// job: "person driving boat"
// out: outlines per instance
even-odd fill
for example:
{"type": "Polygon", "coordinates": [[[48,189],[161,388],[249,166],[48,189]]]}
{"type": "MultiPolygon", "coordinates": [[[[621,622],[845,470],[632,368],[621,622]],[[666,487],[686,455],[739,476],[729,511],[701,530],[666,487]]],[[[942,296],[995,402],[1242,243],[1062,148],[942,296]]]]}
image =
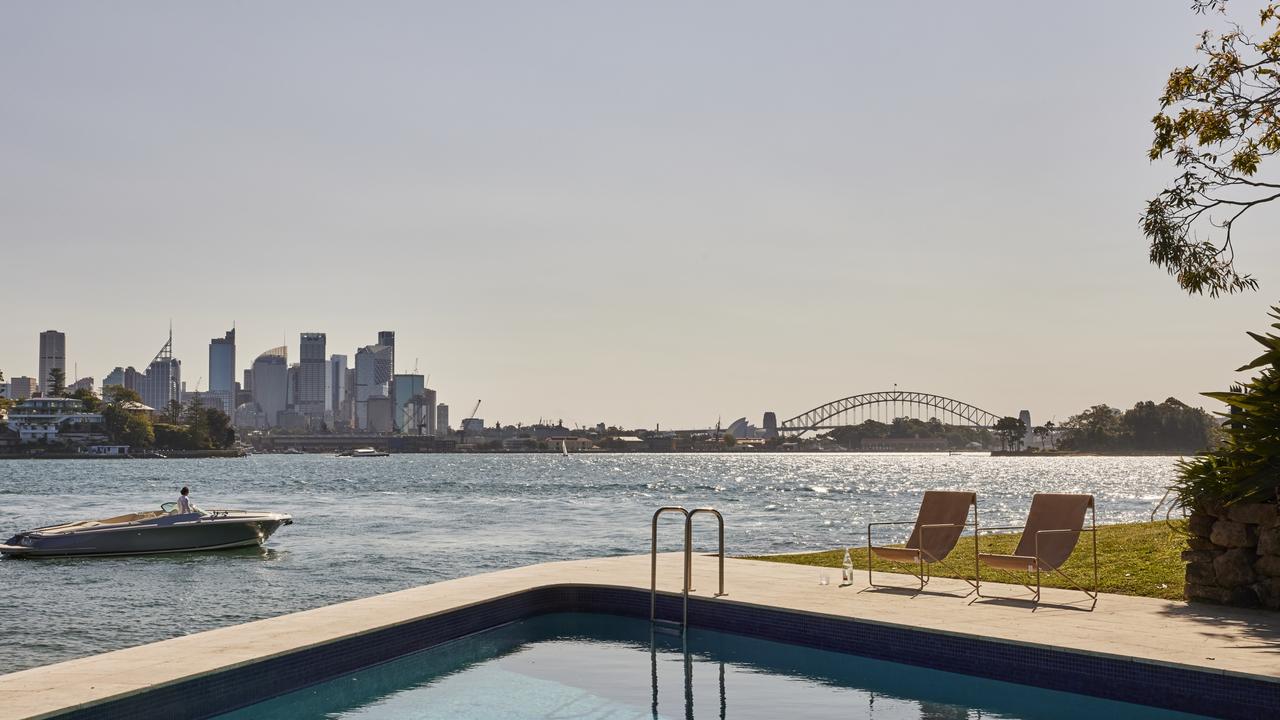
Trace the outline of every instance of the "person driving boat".
{"type": "Polygon", "coordinates": [[[190,500],[189,493],[189,487],[185,486],[181,488],[177,506],[177,512],[181,514],[186,514],[196,512],[203,512],[190,500]]]}

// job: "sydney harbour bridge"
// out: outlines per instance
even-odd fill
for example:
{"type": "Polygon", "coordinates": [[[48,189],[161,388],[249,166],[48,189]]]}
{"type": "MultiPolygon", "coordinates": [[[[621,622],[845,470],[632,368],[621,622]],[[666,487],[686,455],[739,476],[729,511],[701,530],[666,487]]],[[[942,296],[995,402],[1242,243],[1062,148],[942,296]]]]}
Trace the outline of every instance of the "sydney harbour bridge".
{"type": "MultiPolygon", "coordinates": [[[[896,389],[886,391],[870,392],[833,400],[776,424],[776,431],[781,434],[794,434],[798,436],[811,431],[820,431],[861,424],[869,419],[888,424],[897,418],[909,417],[924,420],[936,419],[944,425],[990,429],[1005,415],[991,412],[959,400],[929,393],[900,390],[896,389]]],[[[774,413],[765,413],[765,429],[768,433],[776,420],[774,413]]]]}

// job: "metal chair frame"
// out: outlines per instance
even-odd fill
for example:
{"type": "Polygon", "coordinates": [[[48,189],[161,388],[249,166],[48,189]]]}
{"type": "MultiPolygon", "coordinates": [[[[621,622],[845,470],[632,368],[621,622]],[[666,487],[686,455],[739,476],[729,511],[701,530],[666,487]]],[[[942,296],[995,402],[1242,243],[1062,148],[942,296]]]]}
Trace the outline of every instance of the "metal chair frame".
{"type": "MultiPolygon", "coordinates": [[[[910,573],[920,581],[916,592],[922,592],[932,577],[930,566],[934,563],[939,563],[956,574],[976,591],[977,585],[964,576],[958,569],[943,558],[936,558],[922,548],[917,549],[918,571],[910,573]]],[[[878,526],[914,524],[917,520],[901,520],[869,523],[867,527],[868,586],[876,589],[905,588],[898,585],[878,585],[874,583],[872,565],[874,557],[873,548],[886,546],[872,546],[872,528],[878,526]]],[[[924,535],[927,530],[941,528],[974,528],[974,536],[975,558],[978,547],[978,509],[975,501],[972,505],[973,522],[964,524],[940,523],[921,525],[919,545],[924,546],[924,535]]]]}
{"type": "MultiPolygon", "coordinates": [[[[1040,603],[1042,585],[1041,581],[1042,567],[1057,574],[1079,591],[1084,592],[1093,602],[1091,608],[1096,606],[1099,594],[1098,585],[1098,577],[1096,509],[1092,499],[1089,504],[1090,516],[1090,527],[1078,530],[1064,529],[1050,529],[1037,531],[1035,537],[1034,569],[1026,571],[1035,575],[1035,588],[1023,581],[1018,583],[1034,593],[1031,602],[1040,603]],[[1086,588],[1058,567],[1049,566],[1040,561],[1039,544],[1041,534],[1086,533],[1091,534],[1093,583],[1092,590],[1086,588]]],[[[983,595],[980,588],[981,579],[980,575],[981,561],[976,558],[977,582],[975,589],[977,596],[984,599],[1011,599],[1018,600],[1022,598],[987,594],[983,595]]],[[[980,532],[1026,529],[1024,525],[981,528],[980,532]]],[[[1000,568],[992,569],[1012,575],[1016,572],[1000,568]]]]}

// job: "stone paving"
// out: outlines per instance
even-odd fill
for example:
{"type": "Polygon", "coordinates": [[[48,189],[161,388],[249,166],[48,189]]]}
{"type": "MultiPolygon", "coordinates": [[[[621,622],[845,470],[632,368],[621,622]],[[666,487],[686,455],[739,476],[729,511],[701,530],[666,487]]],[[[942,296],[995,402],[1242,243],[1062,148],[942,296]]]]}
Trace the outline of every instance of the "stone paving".
{"type": "MultiPolygon", "coordinates": [[[[1046,589],[1040,606],[1018,601],[975,599],[964,582],[939,578],[932,581],[926,593],[867,588],[865,571],[848,587],[839,586],[840,569],[732,559],[726,561],[726,595],[714,601],[765,606],[960,634],[1123,657],[1148,662],[1192,666],[1203,671],[1242,674],[1280,683],[1280,613],[1102,594],[1093,612],[1083,593],[1046,589]],[[825,571],[831,584],[818,582],[825,571]]],[[[394,625],[536,587],[569,584],[649,588],[650,556],[643,555],[541,564],[453,580],[35,668],[0,676],[0,720],[47,717],[76,708],[394,625]]],[[[716,559],[711,556],[694,556],[694,596],[713,598],[716,588],[716,559]]],[[[681,585],[681,555],[663,554],[659,564],[659,590],[678,592],[681,585]]],[[[984,583],[984,591],[1027,597],[1026,588],[984,583]]],[[[877,575],[877,582],[914,583],[909,576],[877,575]]]]}

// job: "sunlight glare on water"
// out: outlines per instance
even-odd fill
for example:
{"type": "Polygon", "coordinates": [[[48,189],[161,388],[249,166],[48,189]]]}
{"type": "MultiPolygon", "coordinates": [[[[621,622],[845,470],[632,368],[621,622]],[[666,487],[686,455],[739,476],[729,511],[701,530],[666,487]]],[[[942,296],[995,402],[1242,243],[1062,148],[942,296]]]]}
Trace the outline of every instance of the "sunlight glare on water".
{"type": "MultiPolygon", "coordinates": [[[[0,541],[16,530],[159,507],[187,484],[200,507],[265,509],[293,514],[296,522],[273,537],[266,549],[126,558],[0,560],[0,608],[39,608],[39,612],[3,615],[0,643],[9,671],[495,569],[556,560],[648,552],[651,512],[661,505],[715,506],[725,514],[727,550],[734,555],[825,549],[858,543],[868,521],[913,518],[921,493],[928,489],[970,489],[978,492],[984,525],[1017,524],[1034,492],[1091,492],[1097,496],[1099,523],[1146,520],[1173,478],[1175,457],[992,458],[988,456],[928,454],[733,454],[539,455],[412,455],[359,459],[311,455],[254,456],[236,460],[76,461],[0,460],[0,541]]],[[[714,546],[715,526],[710,521],[698,528],[696,540],[703,549],[714,546]]],[[[662,549],[676,549],[679,532],[670,532],[662,549]]]]}

